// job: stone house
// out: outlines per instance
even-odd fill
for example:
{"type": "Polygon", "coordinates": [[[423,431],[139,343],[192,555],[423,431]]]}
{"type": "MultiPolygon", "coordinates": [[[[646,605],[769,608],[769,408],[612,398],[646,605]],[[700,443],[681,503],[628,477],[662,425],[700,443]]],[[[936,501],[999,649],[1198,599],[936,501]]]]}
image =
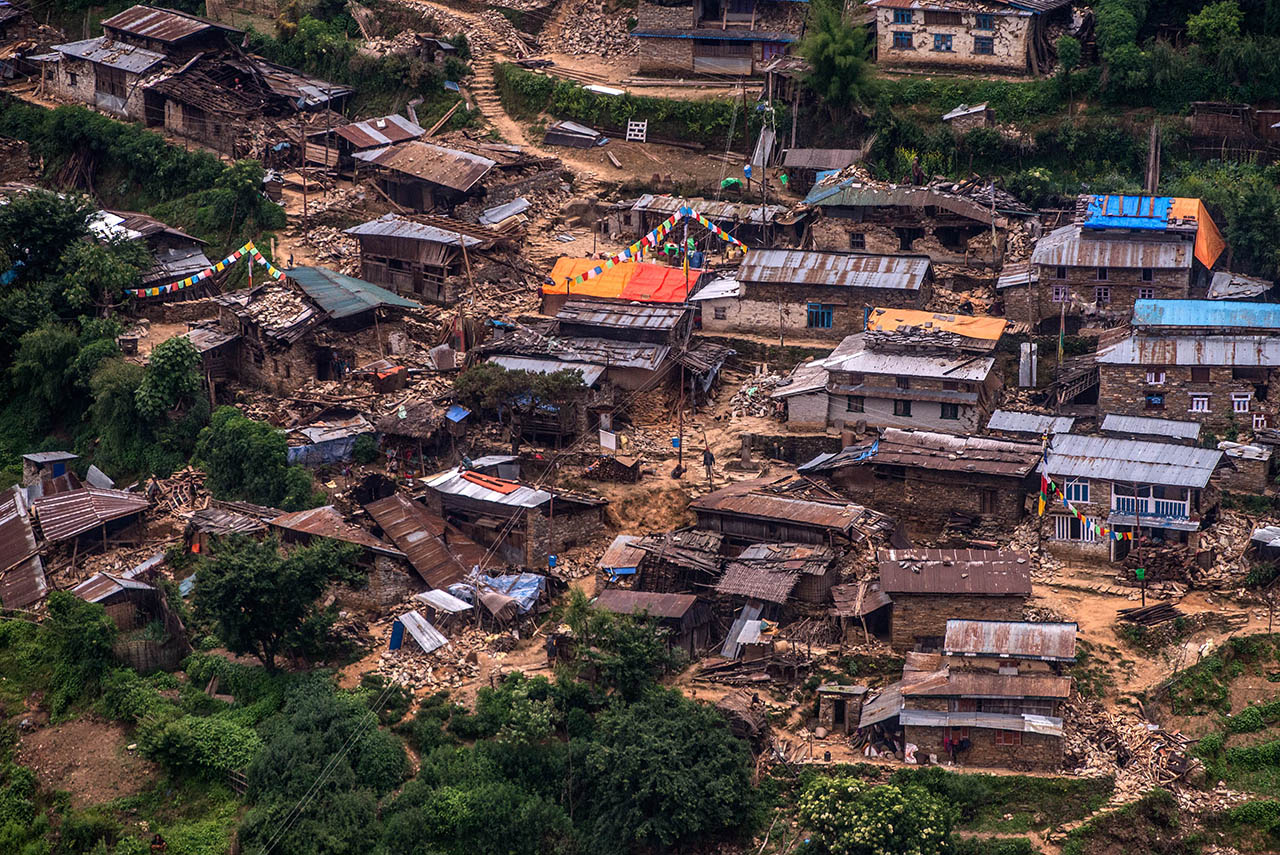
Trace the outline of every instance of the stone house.
{"type": "Polygon", "coordinates": [[[746,76],[762,74],[764,65],[785,54],[791,44],[798,41],[803,33],[807,4],[774,0],[670,0],[661,3],[641,0],[636,12],[637,24],[630,34],[638,40],[639,68],[641,73],[684,76],[694,74],[746,76]]]}
{"type": "Polygon", "coordinates": [[[1272,481],[1273,447],[1265,444],[1245,444],[1223,440],[1216,446],[1223,452],[1230,465],[1219,473],[1215,483],[1223,491],[1241,494],[1263,494],[1272,481]]]}
{"type": "Polygon", "coordinates": [[[603,509],[605,500],[583,494],[546,490],[511,480],[458,467],[425,478],[427,508],[475,542],[492,550],[495,564],[534,568],[546,567],[550,556],[598,538],[604,533],[603,509]]]}
{"type": "Polygon", "coordinates": [[[1121,339],[1102,339],[1096,358],[1099,375],[1099,410],[1118,414],[1194,420],[1214,432],[1261,430],[1277,423],[1278,403],[1269,383],[1280,364],[1280,312],[1274,304],[1239,303],[1203,300],[1140,301],[1135,305],[1131,333],[1121,339]]]}
{"type": "Polygon", "coordinates": [[[864,329],[873,306],[923,309],[932,296],[933,272],[927,256],[894,256],[761,248],[748,253],[730,282],[709,284],[690,299],[701,306],[702,328],[709,332],[742,332],[782,338],[837,339],[864,329]]]}
{"type": "Polygon", "coordinates": [[[722,533],[727,543],[741,546],[764,543],[787,543],[840,546],[863,542],[875,536],[887,534],[893,527],[893,521],[883,514],[855,504],[830,500],[822,501],[789,495],[769,488],[776,486],[769,482],[755,480],[735,483],[694,499],[689,506],[696,516],[698,529],[722,533]]]}
{"type": "Polygon", "coordinates": [[[793,543],[760,543],[749,546],[725,564],[724,572],[715,589],[718,594],[782,606],[794,599],[802,603],[821,604],[829,600],[831,590],[840,575],[837,563],[838,554],[831,546],[793,543]]]}
{"type": "Polygon", "coordinates": [[[839,181],[827,180],[814,185],[804,200],[814,249],[845,251],[891,254],[910,253],[927,255],[934,263],[999,266],[1003,258],[1005,237],[1011,218],[1031,215],[1024,205],[1013,209],[998,203],[993,212],[991,202],[936,187],[886,184],[857,175],[839,181]]]}
{"type": "Polygon", "coordinates": [[[474,258],[468,253],[480,253],[492,248],[499,241],[496,236],[474,226],[448,219],[419,214],[411,217],[395,214],[387,214],[379,218],[346,229],[344,233],[356,238],[360,246],[360,269],[362,278],[401,294],[413,296],[439,305],[453,305],[463,298],[468,286],[467,271],[474,258]]]}
{"type": "Polygon", "coordinates": [[[1224,240],[1199,199],[1143,196],[1092,196],[1079,197],[1076,222],[1056,229],[1038,240],[1033,250],[1030,268],[1026,275],[1004,277],[997,283],[1009,318],[1035,325],[1065,318],[1072,330],[1087,322],[1128,320],[1138,300],[1189,298],[1209,288],[1213,266],[1226,248],[1224,240]]]}
{"type": "Polygon", "coordinates": [[[1109,411],[1104,417],[1100,425],[1101,432],[1105,436],[1117,438],[1168,442],[1183,445],[1199,445],[1200,424],[1194,421],[1184,421],[1152,417],[1124,415],[1109,411]]]}
{"type": "Polygon", "coordinates": [[[943,121],[955,134],[963,134],[976,128],[989,127],[995,125],[995,114],[985,102],[974,106],[962,104],[941,116],[943,121]]]}
{"type": "Polygon", "coordinates": [[[896,651],[917,650],[929,652],[941,649],[949,620],[956,618],[978,620],[1020,620],[1032,590],[1029,555],[1025,552],[1012,550],[936,549],[880,549],[877,554],[880,588],[892,600],[889,641],[896,651]]]}
{"type": "Polygon", "coordinates": [[[117,43],[104,36],[96,38],[53,46],[53,52],[45,57],[42,64],[42,80],[48,91],[55,97],[92,106],[118,117],[140,120],[144,114],[144,90],[139,83],[160,68],[165,58],[163,54],[125,43],[117,43]]]}
{"type": "Polygon", "coordinates": [[[821,685],[817,688],[818,708],[818,725],[827,729],[828,734],[849,734],[856,730],[860,717],[862,704],[868,690],[865,685],[845,685],[830,683],[821,685]]]}
{"type": "Polygon", "coordinates": [[[1035,468],[1042,455],[1040,443],[887,428],[872,442],[846,448],[837,454],[821,455],[797,468],[799,473],[824,477],[842,494],[893,514],[911,530],[933,535],[948,527],[982,531],[1008,528],[1024,515],[1025,497],[1036,485],[1035,468]]]}
{"type": "Polygon", "coordinates": [[[1042,536],[1053,551],[1122,560],[1133,545],[1133,539],[1116,539],[1113,533],[1128,534],[1159,543],[1187,544],[1195,549],[1204,523],[1214,517],[1219,501],[1218,488],[1210,481],[1224,462],[1223,451],[1167,443],[1065,434],[1053,436],[1041,469],[1079,515],[1069,512],[1062,500],[1051,495],[1046,515],[1040,520],[1042,536]],[[1113,535],[1105,537],[1099,529],[1108,529],[1113,535]]]}
{"type": "Polygon", "coordinates": [[[865,5],[876,11],[876,60],[879,65],[941,70],[994,71],[1044,73],[1052,67],[1052,52],[1047,28],[1053,23],[1071,23],[1069,0],[1045,0],[1027,4],[980,0],[976,2],[925,2],[921,0],[867,0],[865,5]]]}
{"type": "Polygon", "coordinates": [[[827,358],[797,365],[786,382],[773,391],[772,398],[783,403],[788,430],[815,430],[878,427],[925,428],[960,433],[977,432],[993,409],[1002,382],[992,356],[1007,323],[1002,319],[876,308],[869,313],[867,331],[846,337],[827,358]]]}
{"type": "Polygon", "coordinates": [[[1056,416],[1039,413],[999,409],[992,412],[986,426],[986,432],[992,435],[1010,439],[1029,441],[1039,441],[1043,436],[1070,432],[1075,422],[1074,417],[1056,416]]]}
{"type": "Polygon", "coordinates": [[[106,38],[113,42],[122,43],[160,53],[178,62],[185,62],[197,53],[222,51],[232,43],[239,44],[244,36],[244,31],[182,11],[140,4],[131,7],[101,22],[106,38]]]}

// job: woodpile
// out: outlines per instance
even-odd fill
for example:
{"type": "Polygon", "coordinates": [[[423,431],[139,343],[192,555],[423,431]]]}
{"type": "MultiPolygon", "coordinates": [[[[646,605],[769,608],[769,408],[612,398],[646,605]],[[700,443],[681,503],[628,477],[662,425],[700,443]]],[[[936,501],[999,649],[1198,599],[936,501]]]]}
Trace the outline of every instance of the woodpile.
{"type": "Polygon", "coordinates": [[[154,504],[158,513],[179,513],[208,507],[210,495],[204,486],[206,475],[201,471],[189,466],[164,479],[154,479],[147,485],[147,494],[154,504]]]}
{"type": "Polygon", "coordinates": [[[1114,775],[1116,784],[1112,799],[1114,804],[1124,804],[1135,800],[1152,788],[1192,783],[1203,774],[1203,765],[1185,751],[1192,740],[1175,731],[1168,731],[1132,713],[1108,710],[1100,701],[1072,696],[1064,706],[1065,754],[1064,766],[1073,767],[1076,774],[1093,776],[1114,775]]]}
{"type": "Polygon", "coordinates": [[[1186,616],[1185,613],[1168,603],[1160,603],[1145,607],[1120,609],[1117,614],[1120,620],[1147,627],[1154,626],[1186,616]]]}

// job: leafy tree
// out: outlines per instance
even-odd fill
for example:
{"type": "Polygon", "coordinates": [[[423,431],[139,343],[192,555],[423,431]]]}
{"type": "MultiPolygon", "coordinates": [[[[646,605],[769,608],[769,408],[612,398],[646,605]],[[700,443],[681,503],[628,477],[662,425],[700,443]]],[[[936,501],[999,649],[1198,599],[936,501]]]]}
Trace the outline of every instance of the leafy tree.
{"type": "Polygon", "coordinates": [[[356,438],[352,451],[352,457],[355,462],[366,465],[373,463],[379,458],[379,452],[377,442],[372,434],[365,434],[356,438]]]}
{"type": "Polygon", "coordinates": [[[51,712],[56,716],[77,700],[96,695],[103,680],[114,666],[113,644],[117,633],[116,625],[101,605],[88,603],[66,591],[54,591],[47,599],[48,618],[41,624],[39,643],[46,661],[52,668],[49,699],[51,712]]]}
{"type": "Polygon", "coordinates": [[[810,4],[808,31],[798,50],[812,68],[805,81],[824,101],[834,122],[847,118],[850,111],[866,103],[871,86],[870,44],[866,27],[852,26],[843,18],[842,5],[832,0],[817,0],[810,4]]]}
{"type": "Polygon", "coordinates": [[[518,370],[510,370],[494,363],[484,362],[476,365],[460,374],[455,382],[454,391],[460,401],[473,409],[496,414],[500,417],[528,415],[545,406],[560,407],[570,405],[585,393],[581,371],[573,369],[544,374],[518,370]]]}
{"type": "Polygon", "coordinates": [[[80,312],[92,311],[100,316],[122,305],[126,289],[138,287],[141,273],[151,265],[152,259],[143,242],[120,238],[104,242],[78,241],[67,246],[60,263],[60,287],[62,298],[69,310],[80,312]]]}
{"type": "Polygon", "coordinates": [[[817,777],[804,787],[798,801],[799,819],[829,855],[941,855],[949,850],[953,811],[945,802],[921,786],[873,785],[854,777],[817,777]]]}
{"type": "Polygon", "coordinates": [[[225,499],[243,499],[260,504],[294,510],[323,503],[323,495],[313,494],[310,475],[299,467],[290,467],[287,462],[287,443],[283,433],[266,423],[250,419],[235,407],[225,406],[215,410],[207,427],[201,431],[195,447],[195,461],[208,475],[207,485],[215,497],[225,499]]]}
{"type": "Polygon", "coordinates": [[[113,321],[86,321],[79,334],[70,326],[50,321],[22,335],[9,373],[16,395],[22,402],[26,417],[42,429],[54,423],[73,424],[79,419],[88,397],[92,375],[104,360],[120,355],[115,339],[120,327],[113,321]]]}
{"type": "Polygon", "coordinates": [[[1059,63],[1059,75],[1067,76],[1079,66],[1082,54],[1082,50],[1080,42],[1072,36],[1064,35],[1057,39],[1056,46],[1059,63]]]}
{"type": "Polygon", "coordinates": [[[654,686],[657,678],[676,664],[676,658],[667,645],[666,632],[646,616],[617,615],[591,607],[580,590],[572,590],[564,619],[573,630],[580,645],[580,659],[593,664],[604,686],[614,690],[627,699],[635,699],[654,686]]]}
{"type": "Polygon", "coordinates": [[[511,855],[534,855],[570,851],[567,843],[573,832],[567,813],[560,806],[509,781],[487,780],[473,783],[434,786],[414,780],[386,808],[382,852],[428,852],[446,855],[470,855],[474,853],[507,853],[511,855]]]}
{"type": "Polygon", "coordinates": [[[64,196],[43,190],[14,195],[5,206],[0,206],[0,251],[11,266],[17,264],[15,285],[50,279],[60,271],[64,250],[89,235],[89,223],[97,209],[86,197],[64,196]]]}
{"type": "Polygon", "coordinates": [[[686,699],[678,692],[656,689],[633,704],[618,704],[599,716],[585,760],[587,787],[583,794],[588,851],[599,853],[625,853],[637,847],[671,848],[714,837],[749,831],[756,795],[751,783],[752,760],[746,744],[732,736],[723,718],[715,710],[686,699]]]}
{"type": "Polygon", "coordinates": [[[1212,54],[1216,54],[1221,46],[1240,39],[1243,13],[1235,0],[1221,0],[1204,6],[1199,12],[1187,18],[1187,31],[1190,38],[1197,43],[1202,45],[1212,54]]]}
{"type": "Polygon", "coordinates": [[[201,383],[197,369],[201,361],[200,354],[191,341],[183,337],[173,337],[159,344],[152,350],[145,377],[137,389],[136,398],[138,411],[143,417],[154,421],[177,409],[189,407],[201,392],[201,383]]]}
{"type": "Polygon", "coordinates": [[[277,539],[258,542],[241,536],[219,540],[211,558],[201,562],[195,596],[196,615],[217,624],[217,634],[233,653],[255,655],[269,671],[277,668],[277,656],[297,650],[303,639],[300,634],[309,623],[324,619],[315,602],[332,580],[358,580],[354,567],[359,547],[324,539],[282,555],[277,539]]]}

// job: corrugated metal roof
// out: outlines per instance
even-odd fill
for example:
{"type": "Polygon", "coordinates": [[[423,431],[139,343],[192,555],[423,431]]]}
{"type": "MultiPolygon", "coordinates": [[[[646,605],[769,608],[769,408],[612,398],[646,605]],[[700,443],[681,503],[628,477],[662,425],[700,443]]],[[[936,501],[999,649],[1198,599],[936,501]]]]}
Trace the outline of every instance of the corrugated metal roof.
{"type": "Polygon", "coordinates": [[[410,635],[425,653],[430,653],[449,644],[448,639],[442,634],[416,610],[400,615],[397,619],[404,627],[406,632],[410,635]]]}
{"type": "Polygon", "coordinates": [[[468,248],[484,243],[480,239],[466,234],[462,230],[454,231],[423,223],[416,222],[393,213],[388,213],[381,217],[344,230],[345,234],[359,237],[367,235],[406,238],[437,243],[450,246],[460,246],[460,239],[468,248]]]}
{"type": "Polygon", "coordinates": [[[519,197],[504,204],[485,209],[477,221],[484,225],[497,225],[509,218],[523,213],[530,208],[531,204],[527,198],[519,197]]]}
{"type": "Polygon", "coordinates": [[[718,594],[737,596],[779,604],[785,604],[799,579],[798,569],[744,562],[730,561],[726,565],[723,575],[717,583],[715,589],[718,594]]]}
{"type": "Polygon", "coordinates": [[[918,291],[928,278],[931,263],[927,257],[915,256],[862,255],[815,251],[778,249],[758,249],[749,253],[738,268],[737,279],[741,283],[798,284],[918,291]]]}
{"type": "Polygon", "coordinates": [[[360,527],[348,522],[334,506],[330,505],[281,515],[270,520],[270,525],[285,530],[338,540],[362,546],[376,552],[396,557],[405,557],[403,553],[391,547],[360,527]]]}
{"type": "Polygon", "coordinates": [[[1053,477],[1074,477],[1149,484],[1203,488],[1219,465],[1223,455],[1222,451],[1159,442],[1066,434],[1058,434],[1051,440],[1045,468],[1053,477]]]}
{"type": "Polygon", "coordinates": [[[1178,269],[1190,268],[1192,263],[1192,244],[1188,241],[1154,236],[1148,237],[1136,235],[1123,238],[1085,235],[1079,224],[1060,227],[1037,241],[1032,254],[1032,264],[1047,266],[1106,267],[1178,269]]]}
{"type": "Polygon", "coordinates": [[[945,684],[930,683],[907,687],[903,692],[905,697],[922,696],[950,696],[996,698],[1066,698],[1070,695],[1072,677],[1047,674],[1007,674],[950,669],[945,684]]]}
{"type": "Polygon", "coordinates": [[[513,507],[528,508],[540,507],[553,497],[550,492],[492,476],[468,477],[469,472],[459,466],[428,477],[425,482],[427,487],[442,494],[456,496],[513,507]],[[502,489],[495,489],[485,484],[497,484],[502,489]]]}
{"type": "Polygon", "coordinates": [[[1023,433],[1038,436],[1049,434],[1070,432],[1075,421],[1073,417],[1061,417],[1035,413],[1004,410],[996,410],[991,415],[987,425],[987,430],[1014,433],[1023,433]]]}
{"type": "Polygon", "coordinates": [[[556,319],[561,322],[615,329],[668,331],[676,328],[689,311],[687,307],[666,305],[645,305],[571,299],[564,304],[556,314],[556,319]]]}
{"type": "Polygon", "coordinates": [[[49,590],[40,555],[32,555],[27,559],[0,573],[0,602],[7,608],[24,608],[40,601],[49,590]]]}
{"type": "Polygon", "coordinates": [[[406,118],[397,114],[371,119],[340,126],[334,129],[334,133],[351,143],[356,150],[387,145],[417,138],[425,134],[425,129],[406,118]]]}
{"type": "Polygon", "coordinates": [[[520,370],[538,374],[550,374],[563,370],[577,370],[582,373],[584,385],[590,387],[596,384],[605,371],[604,366],[585,363],[509,355],[490,356],[486,361],[494,363],[512,371],[520,370]]]}
{"type": "Polygon", "coordinates": [[[112,41],[104,36],[70,43],[54,45],[52,49],[64,55],[136,74],[141,74],[160,64],[165,59],[164,55],[122,42],[112,41]]]}
{"type": "Polygon", "coordinates": [[[421,304],[398,295],[377,285],[323,267],[295,267],[285,272],[303,291],[334,319],[346,318],[378,307],[422,308],[421,304]]]}
{"type": "Polygon", "coordinates": [[[1028,553],[1018,550],[930,549],[883,549],[876,553],[882,588],[890,597],[900,594],[976,595],[983,596],[1031,596],[1030,563],[1028,553]]]}
{"type": "Polygon", "coordinates": [[[1270,280],[1245,275],[1228,271],[1217,271],[1213,273],[1211,284],[1206,295],[1211,300],[1238,299],[1246,297],[1255,297],[1265,293],[1272,288],[1274,283],[1270,280]]]}
{"type": "Polygon", "coordinates": [[[947,655],[984,656],[1066,662],[1075,661],[1077,623],[966,620],[950,619],[947,624],[943,647],[947,655]]]}
{"type": "Polygon", "coordinates": [[[86,602],[95,603],[100,602],[123,590],[139,590],[148,591],[153,590],[152,586],[135,580],[111,575],[104,573],[98,573],[76,585],[70,592],[86,602]]]}
{"type": "Polygon", "coordinates": [[[607,571],[636,568],[646,555],[646,551],[634,545],[639,540],[641,536],[621,534],[616,536],[599,561],[598,566],[607,571]]]}
{"type": "Polygon", "coordinates": [[[193,511],[189,519],[189,524],[198,530],[210,534],[223,535],[235,533],[254,533],[266,530],[267,526],[260,518],[217,507],[210,507],[193,511]]]}
{"type": "Polygon", "coordinates": [[[654,617],[668,619],[682,619],[698,602],[697,595],[646,592],[618,589],[610,589],[600,593],[593,602],[598,607],[617,614],[636,614],[645,612],[654,617]]]}
{"type": "Polygon", "coordinates": [[[48,590],[38,549],[38,545],[25,504],[25,494],[16,486],[4,492],[0,507],[0,603],[9,608],[22,608],[40,600],[48,590]]]}
{"type": "Polygon", "coordinates": [[[1102,421],[1101,430],[1107,432],[1169,437],[1178,439],[1193,440],[1198,439],[1201,425],[1197,422],[1125,415],[1109,412],[1102,421]]]}
{"type": "Polygon", "coordinates": [[[143,512],[149,507],[150,503],[145,497],[123,491],[89,487],[76,490],[44,496],[31,503],[44,538],[50,541],[64,540],[90,530],[110,521],[143,512]]]}
{"type": "Polygon", "coordinates": [[[420,503],[397,493],[364,506],[377,524],[404,554],[409,562],[424,580],[434,588],[442,588],[462,580],[471,566],[483,562],[485,550],[469,538],[450,526],[420,503]]]}
{"type": "MultiPolygon", "coordinates": [[[[954,356],[901,353],[867,348],[863,339],[863,349],[840,358],[826,360],[827,371],[863,374],[937,378],[941,380],[982,382],[989,376],[994,367],[995,358],[956,351],[954,356]]],[[[910,397],[905,389],[902,397],[910,397]]]]}
{"type": "Polygon", "coordinates": [[[115,29],[138,36],[168,43],[173,43],[198,33],[210,30],[220,30],[230,34],[243,34],[243,31],[176,10],[145,5],[135,5],[101,22],[104,29],[115,29]]]}
{"type": "Polygon", "coordinates": [[[1256,330],[1280,330],[1280,304],[1210,300],[1170,300],[1143,299],[1135,301],[1131,324],[1136,327],[1205,328],[1256,330]]]}
{"type": "Polygon", "coordinates": [[[1268,446],[1234,442],[1226,440],[1222,440],[1216,446],[1229,457],[1241,459],[1262,461],[1269,460],[1272,456],[1272,448],[1268,446]]]}
{"type": "Polygon", "coordinates": [[[973,200],[959,195],[928,188],[905,185],[867,185],[855,176],[833,185],[819,185],[814,187],[805,198],[804,204],[834,207],[938,207],[958,215],[967,217],[987,225],[993,222],[990,209],[973,200]]]}
{"type": "Polygon", "coordinates": [[[988,102],[970,106],[966,104],[962,104],[946,113],[941,117],[943,121],[947,121],[961,117],[985,112],[988,108],[988,102]]]}
{"type": "Polygon", "coordinates": [[[731,226],[735,224],[760,225],[770,222],[787,210],[786,206],[774,204],[765,205],[742,202],[716,201],[703,199],[689,199],[663,194],[645,194],[627,206],[632,210],[660,214],[671,214],[683,207],[687,207],[719,224],[731,226]]]}
{"type": "MultiPolygon", "coordinates": [[[[689,302],[728,298],[735,298],[741,296],[741,283],[735,278],[722,278],[711,279],[694,294],[689,297],[689,302]]],[[[703,281],[707,280],[704,275],[703,281]]]]}
{"type": "Polygon", "coordinates": [[[21,455],[23,459],[34,463],[47,463],[73,460],[78,459],[78,455],[69,452],[61,451],[48,451],[46,452],[38,452],[21,455]]]}
{"type": "Polygon", "coordinates": [[[1136,333],[1097,351],[1096,362],[1101,365],[1113,364],[1120,365],[1249,366],[1275,367],[1280,364],[1280,336],[1256,335],[1173,335],[1163,336],[1136,333]]]}
{"type": "Polygon", "coordinates": [[[200,327],[189,331],[180,336],[189,340],[201,354],[239,339],[239,335],[226,332],[216,327],[200,327]]]}
{"type": "Polygon", "coordinates": [[[813,469],[834,469],[847,465],[892,465],[943,471],[1023,478],[1032,472],[1041,458],[1041,448],[1038,443],[970,436],[959,436],[935,432],[886,428],[881,433],[875,453],[860,460],[861,453],[869,448],[865,445],[846,449],[813,469]]]}
{"type": "Polygon", "coordinates": [[[861,149],[792,148],[785,151],[783,161],[784,167],[795,169],[815,169],[819,170],[842,169],[858,161],[862,155],[861,149]]]}
{"type": "Polygon", "coordinates": [[[450,614],[459,614],[470,610],[474,607],[469,603],[452,595],[445,590],[437,589],[433,589],[415,594],[414,598],[436,610],[450,614]]]}
{"type": "Polygon", "coordinates": [[[1042,735],[1062,737],[1063,731],[1062,718],[1025,714],[1005,714],[978,712],[954,712],[927,710],[902,709],[899,721],[903,725],[940,728],[947,727],[967,727],[1036,733],[1042,735]]]}
{"type": "Polygon", "coordinates": [[[694,499],[689,507],[697,511],[733,514],[767,520],[778,520],[797,525],[821,528],[848,534],[860,524],[882,516],[859,505],[848,503],[820,502],[783,496],[755,491],[763,482],[741,482],[694,499]]]}
{"type": "Polygon", "coordinates": [[[354,153],[355,158],[406,174],[459,192],[467,192],[493,168],[495,161],[469,152],[446,148],[415,140],[411,140],[381,149],[354,153]]]}
{"type": "Polygon", "coordinates": [[[892,604],[892,599],[880,589],[879,582],[865,581],[834,586],[831,591],[834,605],[833,612],[838,617],[859,617],[868,615],[879,609],[892,604]]]}

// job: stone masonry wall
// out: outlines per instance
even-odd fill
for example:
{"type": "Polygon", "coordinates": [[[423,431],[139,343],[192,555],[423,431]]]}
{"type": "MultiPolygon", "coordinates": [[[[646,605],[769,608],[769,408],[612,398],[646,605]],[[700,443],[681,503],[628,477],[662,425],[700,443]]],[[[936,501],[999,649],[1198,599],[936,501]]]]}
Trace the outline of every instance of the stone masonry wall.
{"type": "Polygon", "coordinates": [[[893,600],[890,643],[896,652],[912,651],[919,639],[944,636],[948,619],[987,620],[1022,620],[1024,597],[987,597],[948,595],[918,595],[888,592],[893,600]]]}
{"type": "Polygon", "coordinates": [[[1107,280],[1098,280],[1096,267],[1065,267],[1065,278],[1057,278],[1057,266],[1038,265],[1039,281],[1031,290],[1030,301],[1025,288],[1015,288],[1005,295],[1005,314],[1011,319],[1035,324],[1060,314],[1062,303],[1053,300],[1053,286],[1068,286],[1069,300],[1066,305],[1066,315],[1071,316],[1081,315],[1081,305],[1095,303],[1098,287],[1110,288],[1110,302],[1100,306],[1103,312],[1128,319],[1131,315],[1134,303],[1144,289],[1150,289],[1155,299],[1186,299],[1190,294],[1190,270],[1185,268],[1173,269],[1152,269],[1152,281],[1142,281],[1142,268],[1107,268],[1107,280]]]}
{"type": "MultiPolygon", "coordinates": [[[[1061,737],[1022,732],[1020,745],[1007,746],[994,743],[997,731],[984,728],[969,728],[970,749],[957,756],[957,762],[966,766],[1007,768],[1019,771],[1052,771],[1060,768],[1063,760],[1063,741],[1061,737]]],[[[936,755],[940,762],[949,762],[950,755],[943,749],[944,728],[915,726],[904,727],[905,742],[917,745],[916,757],[921,762],[927,762],[930,754],[936,755]]]]}
{"type": "Polygon", "coordinates": [[[894,23],[894,8],[882,7],[877,10],[877,62],[882,65],[897,66],[919,66],[993,70],[1025,71],[1028,64],[1028,36],[1032,17],[1025,13],[1007,12],[992,12],[996,22],[993,30],[977,30],[974,12],[963,11],[960,25],[926,23],[924,10],[915,9],[911,24],[894,23]],[[993,52],[989,54],[974,53],[975,37],[988,36],[993,39],[993,52]],[[934,34],[943,34],[952,36],[950,51],[934,50],[934,34]],[[912,49],[894,47],[894,33],[911,32],[912,49]]]}
{"type": "Polygon", "coordinates": [[[1269,394],[1260,399],[1256,389],[1260,385],[1265,389],[1269,383],[1235,378],[1233,368],[1229,366],[1209,366],[1208,382],[1191,382],[1191,366],[1153,366],[1100,364],[1099,411],[1139,416],[1198,421],[1208,430],[1220,435],[1233,425],[1242,432],[1252,431],[1254,414],[1265,417],[1267,426],[1280,425],[1280,409],[1274,396],[1269,394]],[[1233,409],[1232,393],[1251,395],[1248,413],[1236,413],[1233,409]],[[1192,411],[1192,393],[1209,395],[1209,412],[1192,411]],[[1163,394],[1163,408],[1149,408],[1146,402],[1148,394],[1163,394]],[[1158,376],[1163,373],[1163,383],[1147,382],[1148,371],[1158,376]]]}
{"type": "Polygon", "coordinates": [[[1024,516],[1025,494],[1015,480],[968,473],[961,477],[954,473],[912,469],[907,471],[905,480],[875,476],[873,467],[846,467],[836,473],[832,483],[855,500],[889,513],[907,524],[914,535],[934,535],[942,529],[953,511],[980,517],[979,528],[1013,526],[1024,516]],[[982,514],[982,506],[984,491],[989,501],[994,499],[994,512],[982,514]]]}

